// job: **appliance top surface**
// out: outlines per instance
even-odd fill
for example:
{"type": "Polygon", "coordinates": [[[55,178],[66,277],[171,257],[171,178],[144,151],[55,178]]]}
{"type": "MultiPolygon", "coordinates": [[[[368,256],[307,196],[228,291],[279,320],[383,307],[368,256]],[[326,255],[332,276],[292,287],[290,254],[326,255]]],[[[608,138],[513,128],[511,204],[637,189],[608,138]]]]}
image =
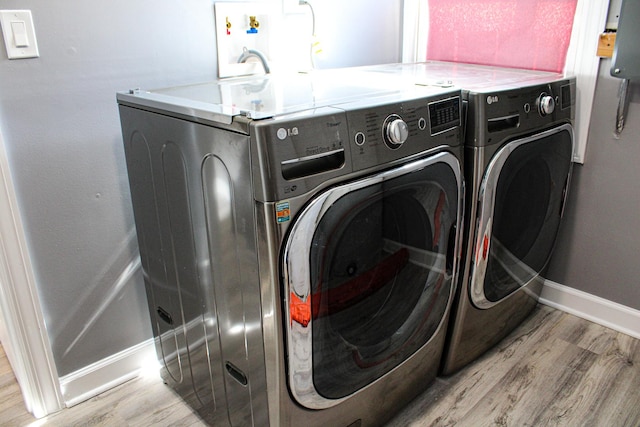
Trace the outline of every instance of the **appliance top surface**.
{"type": "Polygon", "coordinates": [[[262,119],[324,107],[367,103],[374,105],[385,102],[398,102],[441,94],[453,90],[450,85],[446,87],[416,85],[409,80],[393,78],[384,73],[372,73],[353,68],[344,69],[318,70],[307,73],[286,73],[236,78],[222,79],[204,83],[145,91],[137,89],[118,93],[117,98],[120,103],[153,108],[220,123],[230,124],[235,116],[243,116],[253,119],[262,119]]]}
{"type": "Polygon", "coordinates": [[[563,75],[558,73],[520,69],[437,61],[429,61],[420,63],[392,64],[366,67],[375,74],[385,74],[394,76],[418,85],[442,87],[452,86],[459,87],[464,91],[487,93],[513,89],[566,79],[563,75]]]}

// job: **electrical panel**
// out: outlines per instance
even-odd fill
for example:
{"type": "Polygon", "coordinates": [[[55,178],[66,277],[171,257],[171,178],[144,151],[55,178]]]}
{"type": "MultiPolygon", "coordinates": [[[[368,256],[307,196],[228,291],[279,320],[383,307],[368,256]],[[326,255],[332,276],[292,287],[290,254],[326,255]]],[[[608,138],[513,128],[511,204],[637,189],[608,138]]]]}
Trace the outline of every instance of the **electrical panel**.
{"type": "Polygon", "coordinates": [[[638,42],[640,39],[640,3],[636,0],[623,0],[620,15],[610,74],[615,77],[626,79],[636,80],[640,78],[640,45],[638,42]]]}

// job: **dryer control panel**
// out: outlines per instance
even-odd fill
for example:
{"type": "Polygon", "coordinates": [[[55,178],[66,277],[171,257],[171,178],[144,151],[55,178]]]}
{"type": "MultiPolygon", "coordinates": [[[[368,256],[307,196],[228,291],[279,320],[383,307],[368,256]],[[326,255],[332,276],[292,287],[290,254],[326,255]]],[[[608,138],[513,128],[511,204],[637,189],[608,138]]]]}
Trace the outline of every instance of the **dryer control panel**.
{"type": "Polygon", "coordinates": [[[467,143],[477,146],[484,146],[499,143],[507,138],[545,128],[561,122],[572,122],[575,116],[575,78],[569,78],[556,81],[489,93],[469,92],[468,132],[467,143]]]}

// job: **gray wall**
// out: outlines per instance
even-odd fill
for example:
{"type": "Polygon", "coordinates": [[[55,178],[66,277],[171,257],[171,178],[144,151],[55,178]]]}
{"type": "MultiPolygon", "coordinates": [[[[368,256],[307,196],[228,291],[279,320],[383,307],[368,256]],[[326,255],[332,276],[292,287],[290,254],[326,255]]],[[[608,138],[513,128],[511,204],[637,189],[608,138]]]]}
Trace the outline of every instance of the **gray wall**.
{"type": "Polygon", "coordinates": [[[576,165],[564,222],[550,267],[548,277],[555,282],[640,310],[640,82],[631,85],[631,99],[626,126],[619,140],[613,137],[620,80],[609,76],[610,60],[603,60],[601,63],[588,139],[585,165],[576,165]]]}
{"type": "MultiPolygon", "coordinates": [[[[0,9],[28,9],[32,11],[41,58],[9,61],[3,46],[0,53],[0,126],[4,139],[35,271],[37,284],[58,373],[63,376],[151,337],[141,274],[137,262],[137,250],[115,96],[115,91],[137,87],[152,88],[210,80],[217,75],[213,11],[213,0],[154,1],[150,0],[71,0],[52,2],[41,0],[1,0],[0,9]]],[[[394,62],[400,61],[400,21],[402,0],[395,0],[373,9],[367,0],[343,2],[328,0],[316,2],[317,31],[329,55],[317,64],[323,68],[394,62]]]]}
{"type": "Polygon", "coordinates": [[[3,47],[0,64],[0,122],[35,271],[38,289],[58,371],[61,376],[143,341],[151,336],[140,270],[135,268],[137,251],[115,97],[116,90],[145,85],[154,86],[205,80],[215,75],[212,5],[210,1],[163,2],[161,9],[155,1],[13,1],[3,0],[1,8],[32,9],[41,58],[8,61],[3,47]],[[175,20],[190,23],[187,31],[168,33],[175,20]]]}
{"type": "MultiPolygon", "coordinates": [[[[576,165],[564,223],[560,231],[557,247],[551,262],[548,277],[555,282],[640,310],[640,184],[640,82],[632,83],[630,89],[630,103],[625,128],[619,140],[614,137],[620,80],[610,76],[611,59],[601,60],[588,138],[585,165],[576,165]]],[[[622,1],[618,0],[610,0],[607,26],[616,28],[622,1]]]]}

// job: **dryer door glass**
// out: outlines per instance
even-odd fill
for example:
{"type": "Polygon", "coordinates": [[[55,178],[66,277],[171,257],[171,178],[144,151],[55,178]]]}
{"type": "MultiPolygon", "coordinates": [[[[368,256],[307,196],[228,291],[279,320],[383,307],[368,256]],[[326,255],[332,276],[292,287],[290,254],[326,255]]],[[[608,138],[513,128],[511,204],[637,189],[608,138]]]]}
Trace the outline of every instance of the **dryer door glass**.
{"type": "MultiPolygon", "coordinates": [[[[488,257],[483,283],[484,298],[490,303],[499,301],[521,287],[525,286],[543,272],[550,258],[561,220],[571,167],[573,135],[567,127],[561,130],[549,132],[526,139],[513,142],[495,156],[498,161],[489,167],[485,181],[485,197],[493,197],[493,212],[492,221],[485,220],[485,238],[480,240],[480,246],[489,243],[488,257]]],[[[482,199],[481,203],[492,205],[489,201],[482,199]]],[[[480,247],[480,253],[487,252],[480,247]]]]}
{"type": "Polygon", "coordinates": [[[285,277],[289,278],[289,312],[290,386],[298,401],[308,407],[326,407],[370,384],[400,364],[427,343],[443,322],[452,291],[453,262],[459,213],[460,183],[458,165],[446,157],[449,162],[439,161],[429,164],[420,163],[410,172],[405,168],[331,189],[312,202],[298,218],[290,236],[285,255],[285,277]],[[307,303],[310,316],[307,320],[300,317],[300,305],[307,303]],[[311,332],[306,341],[304,332],[310,328],[311,332]],[[307,373],[312,384],[305,383],[307,373]],[[311,233],[308,240],[301,236],[311,233]]]}

